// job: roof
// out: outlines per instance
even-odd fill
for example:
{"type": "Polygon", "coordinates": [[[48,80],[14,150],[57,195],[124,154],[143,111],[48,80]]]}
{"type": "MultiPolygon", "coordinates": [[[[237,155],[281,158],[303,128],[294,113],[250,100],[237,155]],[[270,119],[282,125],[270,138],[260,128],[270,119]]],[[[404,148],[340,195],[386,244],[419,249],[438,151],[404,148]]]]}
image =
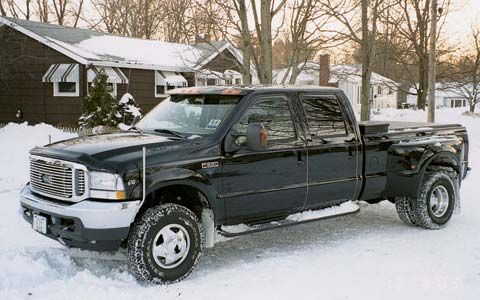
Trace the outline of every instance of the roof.
{"type": "MultiPolygon", "coordinates": [[[[435,82],[435,98],[468,98],[469,96],[468,90],[473,91],[473,84],[465,84],[457,82],[435,82]]],[[[417,83],[409,89],[407,97],[417,97],[418,83],[417,83]]],[[[480,83],[479,86],[480,89],[480,83]]]]}
{"type": "Polygon", "coordinates": [[[326,92],[324,91],[335,92],[340,91],[340,89],[333,87],[311,86],[277,85],[230,85],[228,86],[202,86],[192,87],[173,89],[168,91],[169,94],[201,94],[224,95],[245,95],[255,91],[274,92],[326,92]]]}
{"type": "MultiPolygon", "coordinates": [[[[330,76],[329,83],[337,83],[341,81],[345,81],[357,83],[361,83],[362,69],[361,65],[338,64],[338,65],[330,65],[330,76]]],[[[303,69],[299,74],[296,80],[296,84],[312,84],[319,85],[319,71],[320,67],[318,63],[308,61],[304,65],[300,64],[299,68],[303,69]]],[[[371,81],[372,84],[388,84],[397,86],[398,84],[391,79],[374,72],[372,72],[371,81]]],[[[274,82],[280,83],[288,69],[280,69],[278,70],[274,70],[274,82]]],[[[289,81],[292,72],[289,72],[286,77],[285,83],[289,81]]]]}
{"type": "Polygon", "coordinates": [[[143,39],[126,37],[88,30],[5,17],[0,17],[0,22],[52,48],[82,64],[91,64],[103,66],[121,67],[143,69],[152,69],[183,72],[198,70],[220,53],[228,49],[240,62],[242,61],[241,52],[230,43],[226,41],[222,41],[190,45],[143,39]]]}

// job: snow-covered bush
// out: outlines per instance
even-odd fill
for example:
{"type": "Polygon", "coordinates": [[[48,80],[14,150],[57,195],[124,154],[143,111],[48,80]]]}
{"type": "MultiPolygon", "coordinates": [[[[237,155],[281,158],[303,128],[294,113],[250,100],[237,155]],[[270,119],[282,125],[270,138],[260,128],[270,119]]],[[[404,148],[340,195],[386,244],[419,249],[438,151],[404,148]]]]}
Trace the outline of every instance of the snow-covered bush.
{"type": "Polygon", "coordinates": [[[108,77],[102,69],[99,74],[94,79],[88,93],[84,99],[84,107],[82,116],[79,119],[79,125],[83,128],[92,128],[100,126],[116,127],[119,122],[118,113],[118,104],[110,93],[109,87],[107,81],[108,77]]]}
{"type": "Polygon", "coordinates": [[[141,118],[142,116],[140,109],[133,96],[129,93],[125,93],[121,98],[118,104],[118,108],[116,117],[118,118],[119,122],[118,127],[123,130],[130,127],[133,123],[135,119],[141,118]]]}

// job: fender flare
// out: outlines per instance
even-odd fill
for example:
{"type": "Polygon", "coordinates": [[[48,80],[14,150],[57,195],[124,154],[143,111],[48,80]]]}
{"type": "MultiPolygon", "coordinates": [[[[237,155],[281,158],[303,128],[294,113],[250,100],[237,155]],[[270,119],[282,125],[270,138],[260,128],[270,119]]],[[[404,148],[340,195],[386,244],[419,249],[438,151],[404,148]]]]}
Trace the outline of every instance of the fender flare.
{"type": "Polygon", "coordinates": [[[215,200],[218,193],[210,182],[208,178],[198,173],[188,169],[180,168],[174,168],[170,169],[165,169],[150,175],[149,176],[147,170],[147,180],[146,195],[149,195],[159,189],[176,185],[185,185],[196,189],[204,195],[208,203],[208,208],[213,210],[215,213],[217,210],[215,200]]]}
{"type": "Polygon", "coordinates": [[[416,163],[417,165],[414,171],[406,168],[399,172],[391,173],[387,181],[386,188],[384,194],[385,197],[400,197],[398,196],[415,197],[418,193],[419,189],[427,169],[435,159],[441,159],[450,165],[458,172],[460,172],[460,167],[459,159],[451,149],[442,147],[442,149],[432,149],[432,147],[426,147],[423,154],[416,163]]]}

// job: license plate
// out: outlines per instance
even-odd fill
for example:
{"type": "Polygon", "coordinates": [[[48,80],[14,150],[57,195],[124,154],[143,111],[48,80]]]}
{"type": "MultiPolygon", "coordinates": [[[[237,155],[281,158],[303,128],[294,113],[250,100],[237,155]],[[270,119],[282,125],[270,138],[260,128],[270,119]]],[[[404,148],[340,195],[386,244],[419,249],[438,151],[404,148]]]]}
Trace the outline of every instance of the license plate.
{"type": "Polygon", "coordinates": [[[48,233],[47,232],[47,220],[45,217],[35,214],[34,213],[33,218],[32,227],[34,230],[44,234],[48,233]]]}

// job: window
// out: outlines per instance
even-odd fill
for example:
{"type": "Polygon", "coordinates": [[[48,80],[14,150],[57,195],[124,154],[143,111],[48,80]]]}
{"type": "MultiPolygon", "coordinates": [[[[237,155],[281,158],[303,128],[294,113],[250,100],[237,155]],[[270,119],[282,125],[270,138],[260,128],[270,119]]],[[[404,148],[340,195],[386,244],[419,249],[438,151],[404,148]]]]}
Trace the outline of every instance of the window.
{"type": "Polygon", "coordinates": [[[236,78],[235,80],[235,84],[238,85],[242,84],[242,79],[240,78],[236,78]]]}
{"type": "Polygon", "coordinates": [[[318,97],[308,97],[303,99],[303,101],[310,133],[313,139],[329,136],[342,136],[347,135],[348,131],[345,121],[336,97],[332,96],[320,96],[318,97]]]}
{"type": "Polygon", "coordinates": [[[78,97],[79,95],[79,86],[78,82],[54,82],[54,96],[74,97],[78,97]]]}
{"type": "Polygon", "coordinates": [[[158,134],[155,130],[164,129],[174,130],[184,135],[208,135],[213,134],[222,123],[239,100],[240,96],[220,95],[171,95],[149,112],[137,125],[140,128],[147,132],[158,134]]]}
{"type": "Polygon", "coordinates": [[[207,84],[207,79],[202,77],[198,77],[200,78],[197,78],[197,84],[195,85],[200,86],[206,86],[207,84]]]}
{"type": "Polygon", "coordinates": [[[225,80],[225,84],[228,85],[232,85],[233,81],[233,79],[231,78],[226,78],[225,80]]]}
{"type": "Polygon", "coordinates": [[[393,88],[392,87],[388,87],[388,93],[389,95],[393,94],[393,88]]]}
{"type": "Polygon", "coordinates": [[[156,95],[160,95],[165,94],[165,86],[163,85],[156,85],[156,95]]]}
{"type": "Polygon", "coordinates": [[[212,86],[217,85],[217,79],[213,78],[208,78],[207,80],[207,84],[205,85],[209,86],[212,86]]]}
{"type": "Polygon", "coordinates": [[[379,86],[377,86],[377,93],[378,95],[382,95],[382,88],[379,84],[379,86]]]}
{"type": "Polygon", "coordinates": [[[296,134],[287,99],[282,97],[276,97],[272,98],[265,98],[265,100],[261,100],[250,108],[233,128],[236,135],[241,136],[236,140],[237,145],[242,146],[246,145],[246,137],[248,124],[253,123],[260,123],[265,127],[267,134],[267,145],[280,144],[285,141],[289,141],[296,140],[296,134]]]}

